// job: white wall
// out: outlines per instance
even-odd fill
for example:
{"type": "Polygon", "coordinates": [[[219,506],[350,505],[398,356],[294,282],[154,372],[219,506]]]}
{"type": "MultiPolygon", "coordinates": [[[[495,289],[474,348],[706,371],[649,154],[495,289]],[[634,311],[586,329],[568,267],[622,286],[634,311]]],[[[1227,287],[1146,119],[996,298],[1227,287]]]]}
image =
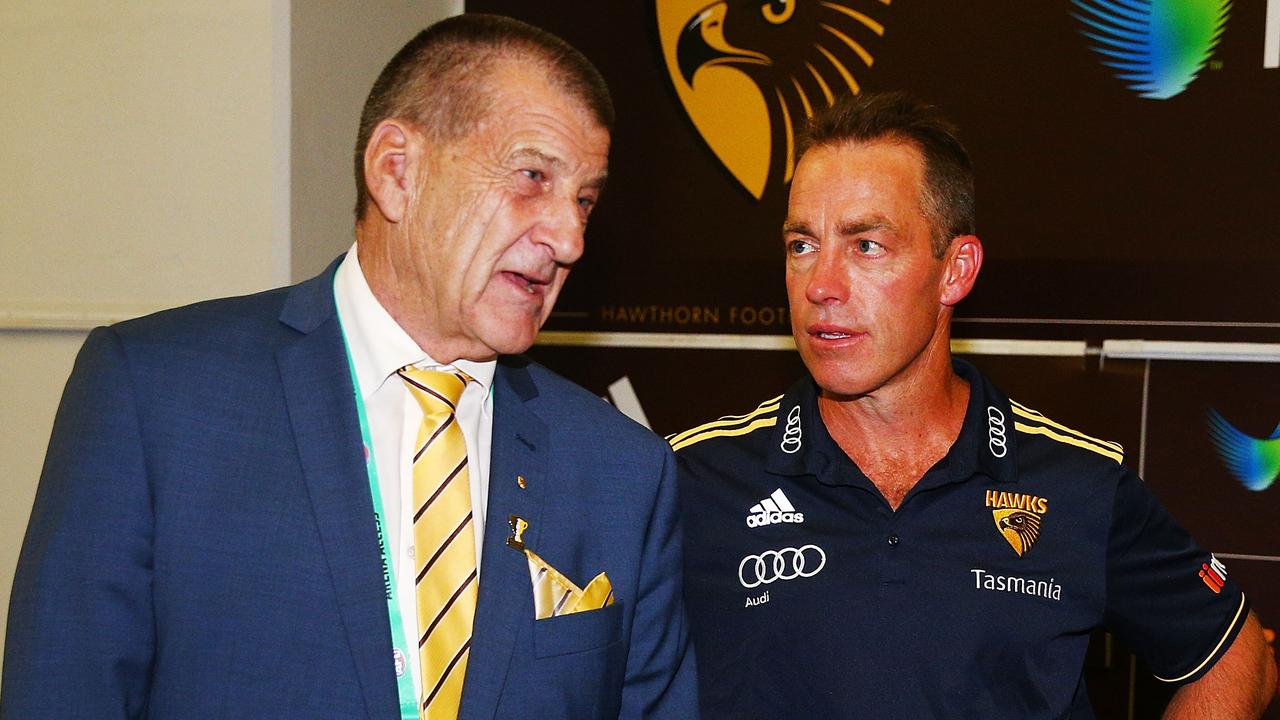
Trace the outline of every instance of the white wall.
{"type": "Polygon", "coordinates": [[[89,4],[80,0],[1,0],[0,7],[0,223],[5,260],[0,269],[0,428],[0,626],[7,617],[11,580],[58,399],[77,350],[89,327],[204,298],[252,292],[310,275],[349,244],[353,196],[350,161],[359,109],[376,73],[404,41],[435,20],[461,11],[461,0],[332,2],[276,0],[225,0],[215,3],[166,3],[131,0],[89,4]]]}

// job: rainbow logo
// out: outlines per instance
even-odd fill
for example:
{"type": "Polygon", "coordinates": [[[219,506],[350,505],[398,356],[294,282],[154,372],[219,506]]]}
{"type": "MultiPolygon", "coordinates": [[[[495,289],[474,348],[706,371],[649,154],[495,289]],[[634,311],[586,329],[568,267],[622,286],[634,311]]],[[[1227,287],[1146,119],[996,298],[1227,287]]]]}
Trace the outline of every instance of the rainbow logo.
{"type": "Polygon", "coordinates": [[[1238,430],[1224,419],[1216,410],[1210,409],[1208,419],[1209,434],[1220,458],[1230,473],[1234,476],[1249,490],[1262,491],[1271,486],[1280,474],[1280,425],[1273,431],[1269,438],[1254,438],[1238,430]]]}
{"type": "Polygon", "coordinates": [[[1210,59],[1224,32],[1231,8],[1231,0],[1071,0],[1077,11],[1071,15],[1082,24],[1081,33],[1093,43],[1092,48],[1102,59],[1102,64],[1115,70],[1115,76],[1141,97],[1162,100],[1178,95],[1194,80],[1210,59]]]}

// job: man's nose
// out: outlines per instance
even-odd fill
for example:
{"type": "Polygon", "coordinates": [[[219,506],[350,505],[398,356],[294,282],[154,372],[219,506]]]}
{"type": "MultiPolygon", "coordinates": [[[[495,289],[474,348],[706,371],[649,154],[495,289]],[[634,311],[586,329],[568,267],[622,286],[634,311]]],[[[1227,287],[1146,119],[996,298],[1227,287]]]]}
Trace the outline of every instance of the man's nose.
{"type": "Polygon", "coordinates": [[[829,304],[842,303],[848,300],[850,289],[848,277],[844,267],[835,253],[820,254],[809,270],[805,290],[807,299],[813,304],[829,304]]]}
{"type": "Polygon", "coordinates": [[[584,249],[584,236],[586,223],[576,197],[571,199],[556,198],[547,202],[543,215],[536,229],[534,240],[548,248],[554,261],[561,265],[572,265],[582,256],[584,249]]]}

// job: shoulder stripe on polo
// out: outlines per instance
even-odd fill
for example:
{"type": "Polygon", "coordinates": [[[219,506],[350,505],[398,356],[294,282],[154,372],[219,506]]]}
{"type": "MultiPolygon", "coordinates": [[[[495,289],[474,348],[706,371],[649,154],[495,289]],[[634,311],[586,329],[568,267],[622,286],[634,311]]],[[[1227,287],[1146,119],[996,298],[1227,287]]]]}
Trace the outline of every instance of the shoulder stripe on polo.
{"type": "Polygon", "coordinates": [[[1044,436],[1062,443],[1079,447],[1109,458],[1118,463],[1123,462],[1123,455],[1095,444],[1087,442],[1071,436],[1059,433],[1047,427],[1038,425],[1036,426],[1028,425],[1018,422],[1014,422],[1015,429],[1024,433],[1044,436]]]}
{"type": "Polygon", "coordinates": [[[1153,675],[1158,680],[1169,683],[1180,682],[1192,676],[1198,672],[1212,659],[1217,656],[1219,651],[1238,623],[1242,621],[1243,612],[1245,607],[1245,596],[1241,594],[1240,602],[1232,622],[1228,626],[1211,652],[1204,658],[1200,664],[1182,676],[1175,678],[1164,678],[1157,675],[1153,675]]]}
{"type": "Polygon", "coordinates": [[[1010,399],[1011,406],[1014,414],[1019,415],[1029,420],[1050,426],[1076,438],[1090,442],[1119,453],[1123,454],[1124,450],[1121,444],[1090,436],[1052,420],[1039,412],[1010,399]]]}
{"type": "Polygon", "coordinates": [[[672,449],[676,451],[715,437],[730,437],[748,434],[762,428],[773,427],[777,422],[777,416],[771,416],[756,420],[745,426],[725,429],[712,430],[672,443],[672,449]]]}
{"type": "Polygon", "coordinates": [[[780,395],[763,402],[756,408],[746,414],[724,416],[718,419],[666,437],[669,442],[674,444],[704,431],[726,427],[749,422],[762,414],[775,411],[779,408],[780,400],[784,396],[780,395]]]}
{"type": "Polygon", "coordinates": [[[746,414],[725,416],[711,422],[700,425],[685,431],[667,436],[666,439],[673,447],[705,432],[715,431],[735,428],[739,426],[750,424],[755,420],[768,413],[777,411],[783,396],[779,395],[763,402],[757,408],[746,414]]]}

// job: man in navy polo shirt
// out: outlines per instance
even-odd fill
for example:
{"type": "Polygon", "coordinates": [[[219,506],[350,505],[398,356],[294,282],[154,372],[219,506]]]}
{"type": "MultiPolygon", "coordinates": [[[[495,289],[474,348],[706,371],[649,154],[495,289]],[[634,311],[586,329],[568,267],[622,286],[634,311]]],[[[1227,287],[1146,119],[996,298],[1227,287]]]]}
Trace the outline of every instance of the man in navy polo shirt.
{"type": "Polygon", "coordinates": [[[845,99],[814,119],[801,145],[783,232],[793,336],[811,376],[746,414],[718,420],[669,438],[679,455],[686,534],[686,595],[699,657],[703,711],[706,718],[966,718],[1022,720],[1092,717],[1081,670],[1091,630],[1103,625],[1124,640],[1162,680],[1179,685],[1166,718],[1256,718],[1269,702],[1276,684],[1274,659],[1247,601],[1222,564],[1179,527],[1125,464],[1121,446],[1080,433],[1006,397],[972,366],[949,355],[952,307],[969,293],[982,265],[983,249],[974,233],[972,169],[952,127],[930,107],[893,93],[845,99]]]}

